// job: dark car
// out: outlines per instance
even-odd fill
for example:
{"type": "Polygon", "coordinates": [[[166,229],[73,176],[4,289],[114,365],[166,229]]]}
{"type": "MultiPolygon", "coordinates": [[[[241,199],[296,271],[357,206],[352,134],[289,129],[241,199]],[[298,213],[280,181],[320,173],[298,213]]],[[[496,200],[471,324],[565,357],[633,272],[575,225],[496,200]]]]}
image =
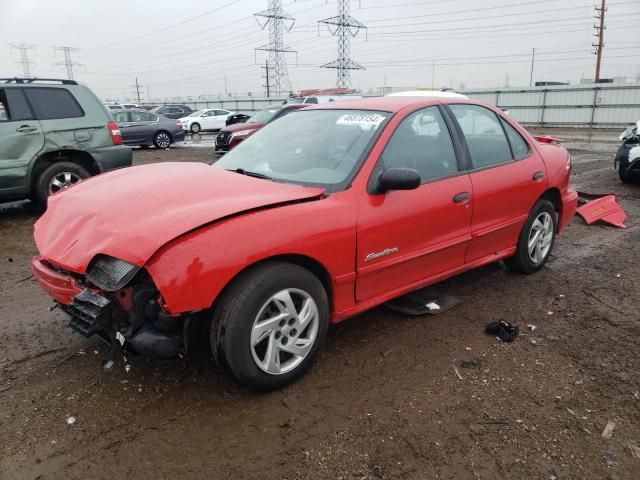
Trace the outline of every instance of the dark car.
{"type": "Polygon", "coordinates": [[[220,131],[216,137],[215,153],[225,153],[230,150],[245,139],[267,124],[295,110],[308,106],[303,104],[287,104],[285,105],[272,105],[258,112],[247,120],[246,122],[233,124],[227,126],[220,131]]]}
{"type": "Polygon", "coordinates": [[[177,141],[183,141],[185,137],[185,133],[180,123],[175,120],[140,109],[123,110],[111,111],[112,115],[119,127],[122,135],[123,143],[127,145],[137,145],[145,148],[152,144],[157,148],[162,149],[167,148],[173,143],[177,141]]]}
{"type": "Polygon", "coordinates": [[[178,119],[189,115],[194,112],[191,108],[185,105],[177,104],[179,105],[172,104],[170,105],[161,105],[153,108],[149,111],[156,114],[164,115],[162,116],[173,119],[178,119]]]}
{"type": "Polygon", "coordinates": [[[246,122],[251,116],[246,114],[238,113],[230,115],[229,115],[226,120],[226,126],[229,126],[233,124],[242,123],[246,122]]]}

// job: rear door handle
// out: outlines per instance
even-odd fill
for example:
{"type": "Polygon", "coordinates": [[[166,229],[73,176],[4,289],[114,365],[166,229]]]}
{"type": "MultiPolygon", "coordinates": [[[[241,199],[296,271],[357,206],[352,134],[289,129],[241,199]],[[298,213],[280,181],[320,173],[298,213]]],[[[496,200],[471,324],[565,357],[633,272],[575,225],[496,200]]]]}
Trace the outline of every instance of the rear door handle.
{"type": "Polygon", "coordinates": [[[533,178],[534,181],[538,181],[544,178],[544,174],[542,171],[538,171],[534,173],[533,178]]]}
{"type": "Polygon", "coordinates": [[[28,133],[37,130],[37,127],[28,125],[22,125],[16,129],[17,132],[24,133],[28,133]]]}
{"type": "Polygon", "coordinates": [[[453,202],[457,204],[463,203],[469,200],[470,196],[469,192],[460,192],[453,197],[453,202]]]}

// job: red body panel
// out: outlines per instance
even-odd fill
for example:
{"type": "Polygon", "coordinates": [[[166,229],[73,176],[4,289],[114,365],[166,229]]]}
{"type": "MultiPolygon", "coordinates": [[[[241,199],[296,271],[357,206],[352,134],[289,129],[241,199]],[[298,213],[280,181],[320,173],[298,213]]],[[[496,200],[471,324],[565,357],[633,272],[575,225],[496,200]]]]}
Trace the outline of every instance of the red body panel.
{"type": "Polygon", "coordinates": [[[241,212],[277,204],[317,197],[322,194],[323,190],[270,182],[226,171],[199,163],[164,163],[118,170],[92,178],[50,198],[48,211],[39,219],[34,228],[36,245],[41,255],[64,269],[83,274],[89,262],[99,252],[142,266],[163,245],[174,238],[202,225],[241,212]]]}
{"type": "Polygon", "coordinates": [[[585,204],[576,209],[576,213],[582,217],[588,225],[600,220],[620,228],[626,228],[625,222],[628,217],[614,195],[604,195],[602,197],[590,200],[585,204]]]}
{"type": "MultiPolygon", "coordinates": [[[[245,268],[263,260],[279,256],[295,256],[324,270],[331,286],[332,321],[338,321],[409,291],[514,254],[517,236],[532,206],[542,194],[549,193],[561,200],[559,230],[573,217],[577,195],[569,186],[570,161],[566,150],[555,144],[541,144],[496,108],[485,105],[509,122],[526,138],[533,149],[530,158],[427,183],[415,190],[372,195],[366,191],[370,176],[395,126],[407,115],[420,108],[441,103],[467,103],[464,99],[447,99],[399,97],[350,101],[348,105],[328,104],[312,108],[382,109],[394,113],[347,190],[324,196],[323,190],[272,182],[228,172],[201,164],[158,164],[126,169],[93,178],[51,198],[49,209],[35,226],[36,244],[44,260],[83,275],[95,254],[107,254],[145,268],[160,291],[166,310],[174,314],[209,308],[228,283],[245,268]],[[470,200],[457,204],[452,201],[454,194],[470,192],[470,200]],[[544,172],[542,179],[533,180],[536,172],[544,172]]],[[[64,280],[35,265],[34,272],[46,291],[63,303],[73,297],[74,285],[59,285],[64,280]]]]}

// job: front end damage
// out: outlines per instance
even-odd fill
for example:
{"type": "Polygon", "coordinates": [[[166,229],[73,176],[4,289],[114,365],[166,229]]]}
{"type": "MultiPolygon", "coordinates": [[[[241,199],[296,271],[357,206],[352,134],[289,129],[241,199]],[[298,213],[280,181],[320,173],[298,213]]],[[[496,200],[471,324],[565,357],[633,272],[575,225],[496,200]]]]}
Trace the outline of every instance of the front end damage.
{"type": "Polygon", "coordinates": [[[160,358],[172,358],[181,356],[187,351],[188,328],[193,325],[196,314],[170,315],[163,307],[162,297],[145,270],[111,257],[100,255],[90,263],[87,275],[80,275],[63,269],[40,257],[33,257],[32,268],[34,276],[45,292],[52,296],[58,306],[70,316],[69,326],[75,331],[86,337],[97,336],[108,344],[148,356],[160,358]]]}

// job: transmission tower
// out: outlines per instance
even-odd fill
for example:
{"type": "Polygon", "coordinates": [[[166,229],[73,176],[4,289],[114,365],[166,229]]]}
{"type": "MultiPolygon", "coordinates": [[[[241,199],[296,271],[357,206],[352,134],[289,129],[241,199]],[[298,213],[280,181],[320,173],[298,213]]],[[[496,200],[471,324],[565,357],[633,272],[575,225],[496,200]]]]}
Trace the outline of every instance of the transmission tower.
{"type": "Polygon", "coordinates": [[[23,73],[23,77],[32,77],[31,66],[36,64],[29,60],[29,50],[35,50],[35,47],[36,46],[22,43],[20,44],[10,44],[11,48],[18,50],[20,55],[20,60],[17,64],[21,66],[23,73]]]}
{"type": "Polygon", "coordinates": [[[593,53],[596,55],[595,83],[600,82],[600,73],[602,52],[604,45],[605,16],[606,11],[605,0],[601,0],[601,7],[595,7],[597,14],[595,18],[599,21],[598,25],[594,25],[595,32],[594,37],[598,38],[598,42],[591,45],[596,48],[593,53]]]}
{"type": "Polygon", "coordinates": [[[363,23],[350,16],[350,0],[338,0],[338,15],[318,21],[327,26],[332,35],[338,37],[338,59],[321,66],[325,68],[337,69],[337,77],[336,86],[340,87],[351,88],[350,70],[363,70],[366,68],[350,59],[350,43],[351,37],[355,37],[361,29],[367,28],[363,23]]]}
{"type": "Polygon", "coordinates": [[[78,52],[79,49],[66,46],[54,46],[54,53],[63,52],[64,57],[64,61],[59,62],[52,64],[55,66],[60,66],[64,65],[66,69],[68,79],[73,80],[74,76],[73,72],[75,67],[79,67],[83,65],[72,60],[72,52],[78,52]]]}
{"type": "Polygon", "coordinates": [[[285,45],[283,39],[285,31],[289,32],[295,23],[295,19],[283,10],[281,0],[268,0],[268,10],[254,14],[258,23],[263,30],[268,27],[269,35],[269,44],[256,48],[256,51],[263,51],[268,52],[268,65],[270,69],[270,90],[277,95],[288,93],[291,89],[286,60],[285,53],[296,53],[296,51],[285,45]]]}

